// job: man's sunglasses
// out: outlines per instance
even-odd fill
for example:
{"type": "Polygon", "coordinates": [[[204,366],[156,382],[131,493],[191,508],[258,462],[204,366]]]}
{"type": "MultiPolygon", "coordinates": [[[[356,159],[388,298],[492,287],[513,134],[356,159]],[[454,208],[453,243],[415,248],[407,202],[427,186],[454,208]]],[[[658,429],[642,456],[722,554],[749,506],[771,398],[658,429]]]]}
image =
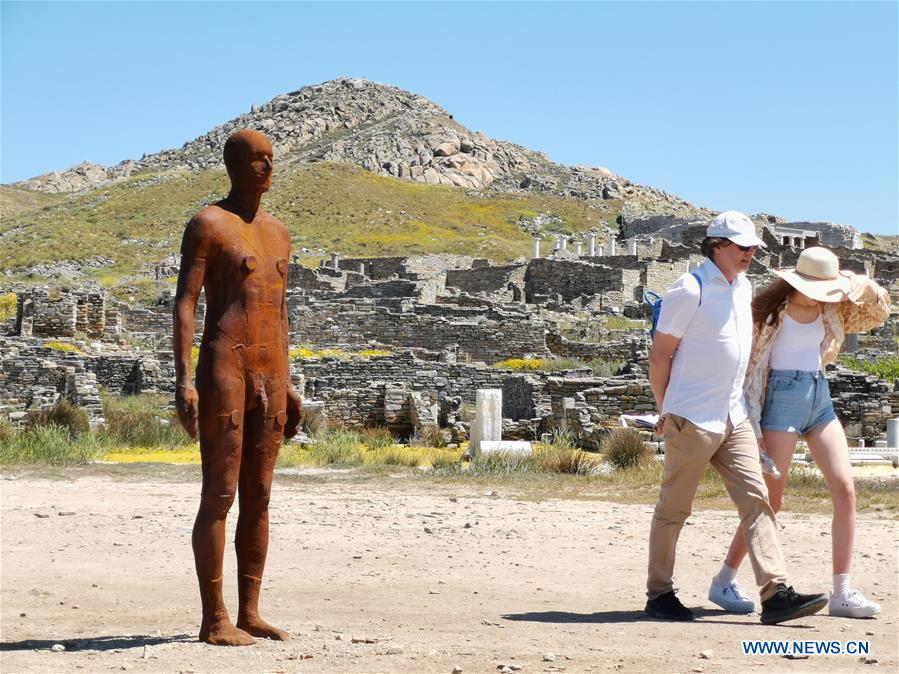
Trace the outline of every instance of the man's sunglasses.
{"type": "Polygon", "coordinates": [[[743,252],[755,251],[759,247],[756,245],[748,246],[744,246],[736,244],[734,242],[727,239],[720,239],[721,245],[734,245],[738,248],[743,252]]]}

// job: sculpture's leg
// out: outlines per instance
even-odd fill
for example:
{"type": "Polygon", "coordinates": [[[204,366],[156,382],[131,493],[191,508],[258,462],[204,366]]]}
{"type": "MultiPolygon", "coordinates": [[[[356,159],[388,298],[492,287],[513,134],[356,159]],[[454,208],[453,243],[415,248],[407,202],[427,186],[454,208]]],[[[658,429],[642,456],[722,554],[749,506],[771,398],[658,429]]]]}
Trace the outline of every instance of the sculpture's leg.
{"type": "Polygon", "coordinates": [[[243,383],[235,380],[228,386],[202,387],[200,395],[199,425],[203,480],[200,504],[193,530],[192,541],[202,606],[202,621],[199,636],[199,640],[216,645],[249,645],[256,642],[250,635],[232,624],[222,596],[222,572],[225,536],[225,520],[235,497],[240,469],[242,434],[243,383]],[[231,415],[235,409],[241,409],[241,414],[231,415]],[[240,408],[234,406],[239,402],[240,408]]]}
{"type": "Polygon", "coordinates": [[[244,447],[239,486],[239,515],[235,541],[238,563],[239,608],[237,625],[251,635],[285,641],[290,637],[285,631],[270,625],[260,617],[258,604],[268,547],[269,523],[268,507],[274,467],[282,439],[286,402],[286,390],[271,391],[256,409],[248,412],[244,429],[244,447]]]}

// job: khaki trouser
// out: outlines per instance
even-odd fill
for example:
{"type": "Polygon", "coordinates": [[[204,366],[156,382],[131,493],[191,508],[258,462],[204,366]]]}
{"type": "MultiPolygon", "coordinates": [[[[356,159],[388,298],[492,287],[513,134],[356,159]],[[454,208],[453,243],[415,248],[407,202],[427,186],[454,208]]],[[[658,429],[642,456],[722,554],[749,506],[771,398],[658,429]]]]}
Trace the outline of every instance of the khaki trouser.
{"type": "Polygon", "coordinates": [[[762,601],[774,594],[777,584],[786,582],[785,563],[778,539],[774,514],[768,502],[768,493],[761,472],[757,442],[749,422],[745,420],[734,429],[729,420],[724,435],[706,431],[680,416],[668,414],[664,426],[665,448],[665,476],[653,517],[649,542],[649,561],[647,596],[652,599],[673,589],[673,577],[676,544],[686,518],[690,515],[696,490],[706,465],[711,462],[723,479],[728,492],[737,507],[762,601]]]}

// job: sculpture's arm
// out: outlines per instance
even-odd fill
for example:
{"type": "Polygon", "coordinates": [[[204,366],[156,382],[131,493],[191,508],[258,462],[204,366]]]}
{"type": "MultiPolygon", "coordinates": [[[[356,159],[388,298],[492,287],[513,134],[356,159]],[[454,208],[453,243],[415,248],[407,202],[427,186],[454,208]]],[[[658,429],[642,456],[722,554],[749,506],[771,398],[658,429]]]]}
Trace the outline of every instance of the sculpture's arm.
{"type": "Polygon", "coordinates": [[[284,428],[284,436],[288,438],[295,436],[299,429],[303,413],[302,397],[293,387],[290,374],[289,335],[289,325],[287,304],[286,300],[287,290],[286,270],[285,279],[282,291],[281,320],[281,326],[283,346],[285,353],[287,388],[287,410],[288,418],[284,428]]]}
{"type": "Polygon", "coordinates": [[[176,407],[180,422],[191,437],[196,437],[198,410],[198,397],[192,380],[191,365],[191,353],[195,328],[195,311],[198,298],[204,283],[206,268],[206,246],[201,233],[202,226],[198,218],[194,218],[187,226],[182,243],[182,254],[173,313],[173,348],[176,377],[176,407]]]}

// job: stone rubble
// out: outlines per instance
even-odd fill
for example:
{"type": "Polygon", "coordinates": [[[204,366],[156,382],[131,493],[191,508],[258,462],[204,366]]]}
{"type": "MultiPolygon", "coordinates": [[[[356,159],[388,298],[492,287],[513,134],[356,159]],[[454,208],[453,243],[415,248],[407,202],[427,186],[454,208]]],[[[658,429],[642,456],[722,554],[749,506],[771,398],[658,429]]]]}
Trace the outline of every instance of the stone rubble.
{"type": "MultiPolygon", "coordinates": [[[[559,249],[544,257],[505,266],[461,254],[339,260],[315,269],[292,263],[288,272],[288,304],[292,343],[320,352],[305,358],[300,351],[292,359],[292,379],[306,399],[308,432],[332,423],[349,428],[383,426],[404,440],[438,434],[454,444],[468,439],[477,390],[496,389],[502,392],[502,439],[534,441],[553,431],[570,431],[584,448],[597,449],[622,414],[646,414],[656,411],[647,376],[650,341],[644,322],[625,329],[599,328],[606,318],[646,319],[648,310],[641,300],[644,290],[662,291],[700,260],[694,247],[656,237],[641,237],[619,246],[633,254],[590,256],[559,249]],[[500,360],[561,358],[603,362],[609,366],[602,376],[575,362],[565,371],[518,371],[494,367],[500,360]]],[[[28,410],[46,408],[65,398],[86,409],[93,425],[103,424],[100,389],[116,395],[152,392],[173,395],[174,370],[171,343],[173,297],[169,290],[152,306],[136,307],[114,300],[101,287],[88,285],[79,287],[17,286],[16,318],[4,324],[8,335],[0,338],[0,413],[16,421],[28,410]]],[[[884,433],[887,420],[899,412],[899,386],[837,365],[828,376],[837,412],[849,436],[872,442],[884,433]]],[[[866,250],[837,249],[845,266],[872,274],[897,298],[899,269],[897,257],[866,250]]],[[[886,327],[847,341],[845,348],[863,360],[897,353],[896,331],[899,317],[894,313],[886,327]]],[[[749,275],[757,287],[769,281],[768,267],[794,264],[799,251],[774,242],[753,264],[749,275]]],[[[201,297],[196,323],[198,341],[204,307],[201,297]]]]}

